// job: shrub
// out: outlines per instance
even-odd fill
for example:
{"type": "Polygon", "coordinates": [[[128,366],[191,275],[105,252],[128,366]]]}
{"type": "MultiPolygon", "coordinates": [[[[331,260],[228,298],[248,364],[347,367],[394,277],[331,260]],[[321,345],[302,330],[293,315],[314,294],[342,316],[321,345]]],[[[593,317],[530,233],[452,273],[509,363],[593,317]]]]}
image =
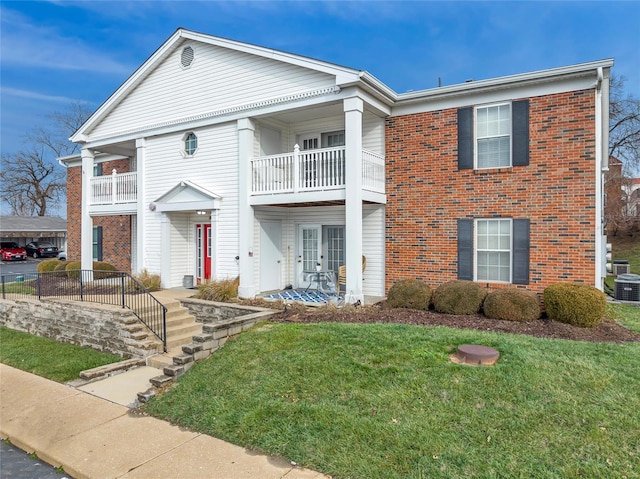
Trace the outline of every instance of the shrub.
{"type": "Polygon", "coordinates": [[[50,272],[54,271],[56,267],[60,264],[64,264],[65,263],[57,259],[48,259],[40,262],[37,266],[37,271],[41,273],[46,272],[50,272]]]}
{"type": "Polygon", "coordinates": [[[199,285],[198,290],[195,296],[196,298],[214,301],[219,301],[223,302],[238,296],[239,276],[234,279],[229,279],[214,281],[208,280],[199,285]]]}
{"type": "Polygon", "coordinates": [[[149,273],[145,267],[139,274],[132,276],[140,283],[149,291],[156,291],[160,290],[161,284],[161,280],[160,275],[156,274],[149,273]]]}
{"type": "Polygon", "coordinates": [[[92,266],[94,272],[94,279],[102,279],[112,277],[109,273],[118,270],[111,264],[106,262],[98,261],[93,261],[92,266]]]}
{"type": "Polygon", "coordinates": [[[547,287],[543,292],[544,303],[547,315],[550,319],[580,327],[597,327],[601,321],[606,309],[606,298],[605,294],[594,287],[583,283],[556,283],[547,287]]]}
{"type": "Polygon", "coordinates": [[[76,279],[79,278],[80,274],[79,270],[81,269],[81,262],[79,261],[67,261],[66,263],[65,270],[67,273],[68,278],[72,279],[76,279]]]}
{"type": "Polygon", "coordinates": [[[428,310],[432,295],[432,289],[423,281],[412,279],[406,279],[395,282],[388,292],[387,299],[388,306],[392,308],[406,308],[422,310],[428,310]]]}
{"type": "Polygon", "coordinates": [[[485,316],[496,319],[525,322],[536,320],[540,317],[540,302],[538,296],[534,293],[527,290],[516,288],[507,288],[490,292],[485,299],[483,306],[485,316]]]}
{"type": "Polygon", "coordinates": [[[54,271],[65,271],[67,264],[67,262],[61,261],[58,262],[60,263],[56,265],[54,269],[54,271]]]}
{"type": "Polygon", "coordinates": [[[442,313],[459,315],[476,314],[481,310],[484,300],[487,294],[487,290],[478,284],[471,281],[457,280],[440,285],[433,294],[433,303],[436,311],[442,313]]]}

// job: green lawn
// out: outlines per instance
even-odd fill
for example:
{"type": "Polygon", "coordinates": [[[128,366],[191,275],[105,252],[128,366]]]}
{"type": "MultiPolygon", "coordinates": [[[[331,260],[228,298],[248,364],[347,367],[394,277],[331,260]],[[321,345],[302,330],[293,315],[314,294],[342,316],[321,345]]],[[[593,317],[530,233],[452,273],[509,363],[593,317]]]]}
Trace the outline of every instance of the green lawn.
{"type": "Polygon", "coordinates": [[[0,362],[55,381],[64,382],[79,378],[79,373],[84,370],[120,361],[121,357],[69,344],[62,344],[50,339],[36,336],[0,326],[0,362]]]}
{"type": "Polygon", "coordinates": [[[612,245],[613,260],[625,260],[629,261],[631,273],[640,274],[640,237],[616,237],[608,236],[607,239],[612,245]]]}
{"type": "MultiPolygon", "coordinates": [[[[319,324],[275,324],[256,328],[228,344],[206,361],[198,363],[168,391],[144,406],[148,412],[177,424],[245,446],[276,455],[339,478],[579,478],[640,477],[640,343],[617,345],[538,339],[532,337],[445,328],[396,325],[319,324]],[[501,359],[495,367],[472,367],[450,363],[449,356],[460,343],[486,344],[501,351],[501,359]]],[[[626,322],[640,325],[636,309],[614,306],[610,311],[626,322]]]]}

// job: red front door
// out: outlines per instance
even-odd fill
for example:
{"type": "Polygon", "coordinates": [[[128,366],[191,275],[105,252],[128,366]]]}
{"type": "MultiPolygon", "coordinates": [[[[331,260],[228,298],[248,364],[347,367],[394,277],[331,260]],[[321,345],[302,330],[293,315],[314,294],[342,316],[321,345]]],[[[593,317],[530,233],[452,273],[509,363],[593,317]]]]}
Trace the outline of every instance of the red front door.
{"type": "Polygon", "coordinates": [[[198,283],[206,279],[211,279],[211,265],[212,249],[211,224],[196,224],[196,275],[198,283]]]}

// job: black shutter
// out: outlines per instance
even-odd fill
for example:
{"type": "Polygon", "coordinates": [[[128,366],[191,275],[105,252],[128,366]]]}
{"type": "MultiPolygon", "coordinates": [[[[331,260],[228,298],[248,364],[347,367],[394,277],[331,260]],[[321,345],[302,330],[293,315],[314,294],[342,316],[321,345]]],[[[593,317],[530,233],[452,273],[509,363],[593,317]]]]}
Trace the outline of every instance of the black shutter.
{"type": "Polygon", "coordinates": [[[512,284],[529,284],[530,238],[530,220],[526,219],[513,219],[513,265],[512,284]]]}
{"type": "Polygon", "coordinates": [[[525,166],[529,164],[529,100],[522,100],[512,102],[512,130],[513,166],[525,166]]]}
{"type": "Polygon", "coordinates": [[[457,112],[458,126],[458,169],[473,169],[474,158],[473,137],[473,107],[467,107],[465,108],[459,108],[457,112]]]}
{"type": "Polygon", "coordinates": [[[473,280],[473,219],[458,219],[458,279],[463,280],[473,280]]]}
{"type": "Polygon", "coordinates": [[[95,235],[95,241],[96,245],[95,258],[96,261],[103,261],[103,226],[94,227],[95,235]]]}

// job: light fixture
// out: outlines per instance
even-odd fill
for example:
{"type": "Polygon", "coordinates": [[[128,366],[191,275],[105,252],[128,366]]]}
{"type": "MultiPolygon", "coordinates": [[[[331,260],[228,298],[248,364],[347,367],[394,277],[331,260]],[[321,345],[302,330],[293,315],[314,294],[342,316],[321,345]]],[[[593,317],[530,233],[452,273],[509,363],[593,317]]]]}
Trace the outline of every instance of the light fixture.
{"type": "Polygon", "coordinates": [[[208,213],[205,211],[199,210],[195,213],[197,213],[197,215],[205,215],[208,213]]]}

